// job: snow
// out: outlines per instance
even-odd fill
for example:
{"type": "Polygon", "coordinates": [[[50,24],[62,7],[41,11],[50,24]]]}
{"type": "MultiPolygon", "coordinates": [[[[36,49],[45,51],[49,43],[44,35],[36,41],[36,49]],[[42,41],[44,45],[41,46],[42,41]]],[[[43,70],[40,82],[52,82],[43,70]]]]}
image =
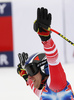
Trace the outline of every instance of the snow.
{"type": "MultiPolygon", "coordinates": [[[[33,92],[29,86],[27,86],[23,78],[20,77],[17,73],[17,68],[15,67],[11,68],[13,67],[9,67],[5,68],[0,68],[0,100],[27,100],[25,99],[30,100],[28,99],[33,100],[38,100],[38,98],[33,92]]],[[[63,66],[64,70],[66,73],[68,81],[71,83],[73,89],[74,91],[74,77],[73,79],[74,73],[74,64],[64,64],[63,66]]]]}

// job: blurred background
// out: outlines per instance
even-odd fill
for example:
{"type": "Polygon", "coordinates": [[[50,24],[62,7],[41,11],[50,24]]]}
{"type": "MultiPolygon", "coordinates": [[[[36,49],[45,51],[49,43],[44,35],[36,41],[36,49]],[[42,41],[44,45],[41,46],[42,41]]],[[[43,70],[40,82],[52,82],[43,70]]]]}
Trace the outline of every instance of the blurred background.
{"type": "MultiPolygon", "coordinates": [[[[29,100],[30,99],[38,100],[38,98],[31,90],[29,86],[27,87],[25,82],[17,73],[17,64],[19,63],[18,54],[19,53],[26,52],[30,55],[37,52],[44,52],[43,47],[43,46],[40,39],[36,33],[33,29],[33,23],[36,19],[37,12],[36,12],[38,7],[44,7],[48,9],[48,10],[52,15],[52,21],[51,28],[52,28],[59,32],[73,42],[74,42],[74,4],[74,0],[33,0],[0,0],[0,99],[3,100],[11,100],[15,99],[16,100],[25,99],[25,98],[29,100]]],[[[60,60],[66,73],[68,81],[71,83],[73,89],[74,91],[74,77],[73,79],[74,73],[74,46],[70,44],[66,41],[56,34],[52,32],[52,37],[55,42],[58,49],[59,53],[60,60]]]]}

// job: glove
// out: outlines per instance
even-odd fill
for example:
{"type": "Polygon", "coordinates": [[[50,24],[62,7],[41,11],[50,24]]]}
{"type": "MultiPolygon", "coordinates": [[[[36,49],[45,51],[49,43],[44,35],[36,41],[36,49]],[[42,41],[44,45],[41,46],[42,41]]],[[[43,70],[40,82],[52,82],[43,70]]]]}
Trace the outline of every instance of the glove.
{"type": "Polygon", "coordinates": [[[21,67],[21,64],[18,64],[17,73],[25,79],[27,83],[28,77],[26,70],[21,67]]]}
{"type": "Polygon", "coordinates": [[[41,10],[39,7],[37,10],[37,19],[34,23],[34,27],[33,25],[34,30],[38,33],[42,41],[48,41],[46,40],[50,39],[50,31],[51,19],[51,15],[52,14],[48,13],[48,10],[43,8],[42,6],[41,10]]]}

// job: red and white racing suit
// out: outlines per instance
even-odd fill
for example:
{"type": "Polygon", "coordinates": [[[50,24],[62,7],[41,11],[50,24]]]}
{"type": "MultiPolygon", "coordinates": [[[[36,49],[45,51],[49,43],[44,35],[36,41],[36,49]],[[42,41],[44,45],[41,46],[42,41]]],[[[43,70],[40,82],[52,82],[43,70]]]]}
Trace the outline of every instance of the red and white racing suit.
{"type": "Polygon", "coordinates": [[[40,99],[41,100],[74,100],[74,97],[70,84],[67,82],[65,73],[62,67],[61,62],[59,62],[59,58],[58,51],[55,44],[54,43],[54,42],[51,37],[48,41],[42,41],[43,47],[44,45],[44,50],[46,55],[49,67],[49,72],[50,74],[47,80],[46,85],[41,89],[43,90],[39,90],[35,88],[34,87],[33,82],[30,80],[28,80],[27,84],[29,84],[31,88],[34,92],[40,99]]]}

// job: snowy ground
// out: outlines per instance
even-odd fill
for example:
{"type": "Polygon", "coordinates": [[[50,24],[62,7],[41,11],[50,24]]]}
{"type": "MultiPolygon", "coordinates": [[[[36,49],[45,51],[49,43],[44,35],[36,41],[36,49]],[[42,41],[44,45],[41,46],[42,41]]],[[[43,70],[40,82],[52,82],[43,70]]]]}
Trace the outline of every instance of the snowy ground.
{"type": "MultiPolygon", "coordinates": [[[[29,86],[26,86],[26,84],[24,80],[22,79],[24,78],[22,78],[17,74],[15,66],[14,68],[0,68],[0,100],[27,100],[25,99],[30,100],[38,100],[38,98],[32,91],[29,86]]],[[[74,74],[74,64],[65,64],[67,65],[63,65],[63,67],[66,73],[68,81],[71,83],[73,89],[74,91],[74,76],[73,78],[74,74]]]]}

